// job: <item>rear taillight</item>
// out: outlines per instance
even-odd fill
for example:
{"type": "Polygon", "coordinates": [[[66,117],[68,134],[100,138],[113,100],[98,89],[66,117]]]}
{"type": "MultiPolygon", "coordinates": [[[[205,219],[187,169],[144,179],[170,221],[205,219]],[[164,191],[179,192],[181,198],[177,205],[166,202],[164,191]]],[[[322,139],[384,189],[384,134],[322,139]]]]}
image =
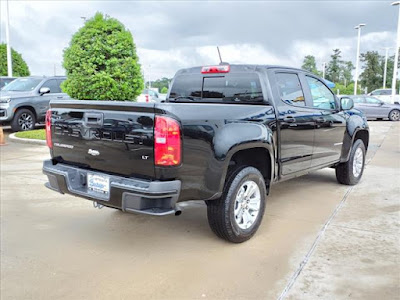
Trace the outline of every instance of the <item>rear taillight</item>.
{"type": "Polygon", "coordinates": [[[49,110],[46,112],[45,123],[46,139],[47,145],[50,149],[51,148],[53,147],[51,133],[51,118],[52,114],[51,110],[49,110]]]}
{"type": "Polygon", "coordinates": [[[145,100],[148,104],[149,100],[149,96],[147,93],[145,96],[145,100]]]}
{"type": "Polygon", "coordinates": [[[175,120],[171,118],[163,116],[156,116],[155,121],[154,137],[154,141],[155,149],[154,147],[155,157],[155,165],[162,166],[175,166],[181,164],[181,136],[179,123],[175,120]]]}
{"type": "Polygon", "coordinates": [[[203,74],[218,73],[228,73],[230,70],[230,65],[219,65],[217,66],[206,66],[202,67],[201,73],[203,74]]]}

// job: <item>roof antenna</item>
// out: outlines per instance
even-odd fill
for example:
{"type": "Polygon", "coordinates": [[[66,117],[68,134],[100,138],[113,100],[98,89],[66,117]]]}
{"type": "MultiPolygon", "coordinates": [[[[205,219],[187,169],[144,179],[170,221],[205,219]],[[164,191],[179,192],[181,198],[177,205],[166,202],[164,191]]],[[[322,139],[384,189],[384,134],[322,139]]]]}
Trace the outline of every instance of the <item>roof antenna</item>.
{"type": "Polygon", "coordinates": [[[220,64],[222,64],[223,63],[220,52],[219,48],[217,45],[218,56],[219,54],[220,64]]]}
{"type": "Polygon", "coordinates": [[[222,59],[220,51],[218,46],[217,45],[217,50],[219,55],[220,63],[220,65],[229,65],[229,63],[227,62],[223,62],[222,59]]]}

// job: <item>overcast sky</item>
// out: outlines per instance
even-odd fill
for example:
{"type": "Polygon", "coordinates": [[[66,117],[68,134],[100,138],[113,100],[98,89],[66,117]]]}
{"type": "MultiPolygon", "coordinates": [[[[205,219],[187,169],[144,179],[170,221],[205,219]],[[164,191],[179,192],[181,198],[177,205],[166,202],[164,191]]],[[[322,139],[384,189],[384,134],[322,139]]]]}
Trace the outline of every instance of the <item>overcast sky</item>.
{"type": "MultiPolygon", "coordinates": [[[[55,64],[57,75],[65,74],[61,66],[63,49],[68,46],[71,37],[84,23],[81,17],[92,17],[97,10],[120,20],[132,33],[146,78],[172,77],[178,69],[191,66],[213,64],[219,62],[215,46],[219,44],[224,61],[235,63],[277,64],[300,67],[305,55],[314,55],[320,69],[323,61],[329,61],[333,48],[341,48],[343,58],[355,62],[357,34],[354,26],[360,23],[368,24],[362,29],[361,52],[376,50],[383,54],[382,47],[395,46],[398,10],[390,5],[391,1],[217,1],[48,1],[9,1],[11,46],[20,53],[27,62],[33,75],[53,75],[55,64]]],[[[1,41],[5,43],[5,25],[6,1],[1,0],[1,41]]]]}

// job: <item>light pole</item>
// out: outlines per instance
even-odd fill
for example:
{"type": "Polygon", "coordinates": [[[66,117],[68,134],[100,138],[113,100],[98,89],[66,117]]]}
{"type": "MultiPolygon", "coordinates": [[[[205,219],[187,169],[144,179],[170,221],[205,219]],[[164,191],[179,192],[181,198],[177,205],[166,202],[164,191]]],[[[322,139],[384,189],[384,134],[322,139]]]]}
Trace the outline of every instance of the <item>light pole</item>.
{"type": "Polygon", "coordinates": [[[392,95],[391,100],[392,104],[394,103],[396,92],[396,85],[398,66],[399,53],[400,41],[400,1],[395,1],[397,2],[394,2],[390,5],[397,6],[398,6],[399,10],[398,19],[397,36],[395,52],[395,56],[393,72],[392,85],[392,95]]]}
{"type": "Polygon", "coordinates": [[[12,77],[12,64],[11,49],[10,42],[9,23],[9,9],[8,0],[6,2],[6,15],[7,13],[6,20],[6,34],[7,52],[7,62],[8,76],[11,77],[12,77]]]}
{"type": "Polygon", "coordinates": [[[388,54],[389,49],[393,48],[391,47],[383,47],[385,48],[381,48],[385,50],[385,62],[384,66],[383,83],[383,89],[387,88],[386,87],[387,70],[388,54]]]}
{"type": "Polygon", "coordinates": [[[358,94],[357,93],[357,86],[359,69],[359,65],[360,47],[361,29],[361,27],[365,26],[367,24],[363,24],[361,23],[354,28],[358,30],[357,53],[356,62],[355,78],[354,91],[354,95],[358,94]]]}
{"type": "Polygon", "coordinates": [[[324,62],[322,63],[323,71],[323,79],[325,79],[325,74],[326,66],[326,62],[324,62]]]}
{"type": "Polygon", "coordinates": [[[151,65],[149,65],[148,74],[148,78],[149,82],[148,83],[149,89],[151,89],[151,78],[150,77],[151,65]]]}

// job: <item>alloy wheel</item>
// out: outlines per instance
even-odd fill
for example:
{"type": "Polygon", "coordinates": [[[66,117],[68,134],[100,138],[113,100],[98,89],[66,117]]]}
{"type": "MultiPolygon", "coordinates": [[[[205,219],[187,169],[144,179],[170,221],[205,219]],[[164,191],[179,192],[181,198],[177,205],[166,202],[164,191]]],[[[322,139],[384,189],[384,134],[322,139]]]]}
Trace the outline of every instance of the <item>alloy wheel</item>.
{"type": "Polygon", "coordinates": [[[254,224],[257,219],[259,213],[261,202],[261,197],[260,190],[256,182],[250,180],[243,183],[239,189],[235,201],[234,212],[234,216],[236,224],[242,229],[248,229],[254,224]]]}

